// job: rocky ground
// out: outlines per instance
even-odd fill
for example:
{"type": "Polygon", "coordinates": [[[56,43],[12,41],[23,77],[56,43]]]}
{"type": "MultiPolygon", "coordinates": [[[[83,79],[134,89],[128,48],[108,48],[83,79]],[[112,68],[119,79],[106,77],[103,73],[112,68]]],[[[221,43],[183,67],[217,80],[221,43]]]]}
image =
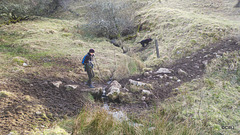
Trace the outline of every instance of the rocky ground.
{"type": "MultiPolygon", "coordinates": [[[[89,89],[84,83],[84,81],[76,80],[72,80],[68,78],[46,77],[39,76],[35,74],[20,74],[8,80],[0,80],[0,90],[8,89],[15,94],[14,95],[8,94],[8,98],[1,98],[2,102],[0,102],[0,128],[3,135],[15,130],[24,132],[32,130],[36,127],[40,128],[44,128],[44,125],[49,126],[47,123],[66,116],[72,116],[77,115],[84,104],[88,100],[84,97],[84,93],[88,92],[92,93],[95,98],[96,99],[101,97],[103,90],[106,90],[109,101],[114,103],[111,105],[128,112],[135,111],[136,109],[140,110],[151,106],[155,100],[163,100],[178,93],[178,86],[186,82],[199,78],[204,74],[206,65],[211,62],[212,59],[220,57],[225,53],[240,49],[239,40],[233,38],[231,39],[227,39],[213,44],[207,48],[202,49],[187,57],[178,60],[172,65],[168,65],[164,67],[156,67],[157,70],[152,71],[151,69],[147,70],[141,75],[134,76],[117,81],[113,81],[109,86],[108,83],[101,83],[95,84],[97,88],[95,89],[89,89]]],[[[78,65],[65,60],[58,60],[63,64],[65,64],[75,69],[78,65]]],[[[55,71],[62,72],[66,72],[62,69],[56,66],[55,71]]]]}

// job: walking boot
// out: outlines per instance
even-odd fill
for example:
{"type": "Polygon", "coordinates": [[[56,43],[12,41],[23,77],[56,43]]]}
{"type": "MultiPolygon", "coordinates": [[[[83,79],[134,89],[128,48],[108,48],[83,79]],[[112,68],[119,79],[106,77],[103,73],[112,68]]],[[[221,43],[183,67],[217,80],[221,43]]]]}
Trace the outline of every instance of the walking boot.
{"type": "Polygon", "coordinates": [[[92,84],[88,86],[91,88],[95,88],[92,84]]]}

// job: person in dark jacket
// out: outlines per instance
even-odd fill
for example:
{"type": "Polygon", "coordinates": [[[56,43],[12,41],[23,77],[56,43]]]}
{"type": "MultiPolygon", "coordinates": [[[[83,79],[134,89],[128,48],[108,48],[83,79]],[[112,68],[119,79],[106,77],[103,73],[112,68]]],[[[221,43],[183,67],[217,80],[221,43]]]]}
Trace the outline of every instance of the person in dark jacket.
{"type": "Polygon", "coordinates": [[[92,86],[92,81],[91,81],[94,76],[93,67],[93,62],[92,64],[93,57],[95,52],[94,49],[90,49],[88,53],[84,56],[82,63],[84,64],[85,71],[87,72],[89,80],[88,79],[87,84],[90,88],[94,88],[93,84],[92,86]]]}

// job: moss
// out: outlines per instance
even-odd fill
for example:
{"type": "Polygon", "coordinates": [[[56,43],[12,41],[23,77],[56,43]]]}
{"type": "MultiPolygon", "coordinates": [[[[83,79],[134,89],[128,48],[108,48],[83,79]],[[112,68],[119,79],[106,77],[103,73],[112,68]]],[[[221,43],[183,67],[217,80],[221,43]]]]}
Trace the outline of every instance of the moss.
{"type": "Polygon", "coordinates": [[[18,58],[14,58],[12,61],[13,63],[17,63],[19,65],[23,65],[24,61],[24,60],[18,58]]]}
{"type": "Polygon", "coordinates": [[[54,119],[53,114],[52,113],[48,113],[47,112],[46,117],[50,119],[54,119]]]}
{"type": "Polygon", "coordinates": [[[130,85],[130,91],[134,93],[136,92],[140,92],[141,90],[141,88],[137,86],[133,85],[130,85]]]}
{"type": "Polygon", "coordinates": [[[151,68],[143,68],[143,72],[148,72],[154,70],[151,68]]]}
{"type": "Polygon", "coordinates": [[[124,41],[135,39],[137,37],[137,33],[136,35],[132,35],[128,36],[125,38],[124,37],[124,41]]]}
{"type": "Polygon", "coordinates": [[[110,99],[114,101],[114,100],[118,99],[119,96],[117,92],[115,92],[113,93],[108,96],[109,98],[110,99]]]}
{"type": "Polygon", "coordinates": [[[150,84],[146,84],[144,87],[144,88],[149,90],[153,90],[153,86],[150,84]]]}
{"type": "Polygon", "coordinates": [[[131,93],[124,92],[120,92],[119,95],[119,99],[121,103],[132,103],[130,102],[134,99],[133,98],[130,94],[131,93]]]}
{"type": "Polygon", "coordinates": [[[88,98],[88,102],[89,100],[92,104],[93,103],[95,102],[94,98],[92,94],[88,93],[87,100],[88,98]]]}
{"type": "Polygon", "coordinates": [[[0,98],[4,98],[9,96],[8,95],[6,92],[2,91],[0,93],[0,98]]]}
{"type": "Polygon", "coordinates": [[[197,43],[197,41],[196,40],[192,40],[190,41],[192,45],[196,45],[197,43]]]}
{"type": "Polygon", "coordinates": [[[24,98],[27,102],[31,102],[32,100],[32,99],[29,95],[25,95],[27,96],[24,96],[24,98]]]}
{"type": "Polygon", "coordinates": [[[13,96],[13,93],[6,91],[0,91],[0,99],[3,98],[5,98],[13,96]]]}

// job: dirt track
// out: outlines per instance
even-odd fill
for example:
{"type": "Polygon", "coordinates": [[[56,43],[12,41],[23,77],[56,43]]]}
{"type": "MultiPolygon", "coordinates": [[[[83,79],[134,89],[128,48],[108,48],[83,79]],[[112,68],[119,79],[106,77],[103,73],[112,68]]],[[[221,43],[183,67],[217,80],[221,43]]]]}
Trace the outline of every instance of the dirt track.
{"type": "MultiPolygon", "coordinates": [[[[16,97],[7,98],[0,102],[0,131],[3,135],[7,134],[12,130],[16,130],[20,131],[33,129],[33,125],[37,124],[40,125],[57,118],[61,118],[64,116],[73,116],[79,113],[79,109],[83,106],[84,100],[80,89],[85,89],[86,87],[83,82],[72,81],[68,78],[54,78],[56,77],[48,78],[40,77],[33,74],[28,74],[26,75],[20,75],[17,77],[11,79],[8,84],[0,86],[1,89],[8,89],[12,92],[16,93],[16,97]],[[64,87],[65,84],[76,84],[80,86],[77,90],[67,91],[64,87]],[[54,87],[51,83],[53,81],[61,81],[64,83],[58,88],[54,87]],[[45,118],[42,114],[46,114],[47,118],[45,118]],[[28,94],[32,99],[27,98],[28,94]],[[30,81],[22,81],[24,79],[30,81]],[[38,111],[42,111],[40,115],[38,111]]],[[[229,52],[240,49],[240,47],[235,39],[228,39],[212,45],[208,48],[202,49],[197,52],[186,58],[179,59],[175,64],[166,66],[166,68],[171,69],[172,73],[164,76],[164,74],[159,74],[151,73],[149,77],[144,77],[143,75],[135,76],[121,80],[121,84],[125,85],[130,78],[135,80],[140,79],[140,81],[153,84],[154,89],[153,92],[159,99],[163,99],[167,98],[172,95],[171,93],[174,88],[176,88],[185,82],[191,81],[192,79],[199,78],[203,75],[205,71],[205,67],[204,63],[209,62],[214,58],[221,55],[226,52],[229,52]],[[183,75],[178,73],[179,68],[187,73],[187,75],[183,75]],[[170,77],[175,77],[178,79],[173,79],[170,77]],[[180,78],[180,82],[176,81],[180,78]],[[163,77],[161,80],[161,75],[163,77]]],[[[66,64],[70,67],[74,68],[78,66],[73,63],[67,62],[63,62],[61,63],[66,64]]],[[[57,67],[54,72],[64,72],[64,69],[57,67]]],[[[135,105],[127,105],[128,109],[135,105]]]]}
{"type": "Polygon", "coordinates": [[[153,84],[154,89],[153,92],[159,99],[163,100],[168,97],[173,95],[171,93],[173,89],[177,88],[179,86],[183,83],[188,82],[196,78],[200,78],[205,72],[205,64],[210,63],[212,59],[217,58],[215,57],[220,57],[224,54],[223,53],[235,51],[240,49],[240,46],[237,39],[227,39],[220,42],[212,44],[207,48],[202,49],[196,52],[190,56],[177,60],[175,63],[171,65],[167,65],[166,67],[159,67],[156,69],[161,68],[166,68],[171,69],[172,73],[164,75],[165,74],[157,74],[155,73],[156,71],[153,72],[147,77],[143,75],[135,76],[125,79],[124,79],[120,82],[125,86],[129,79],[137,80],[137,79],[141,81],[142,82],[153,84]],[[187,73],[187,75],[179,74],[178,72],[179,68],[187,73]],[[178,80],[182,80],[180,82],[176,81],[178,80]]]}

